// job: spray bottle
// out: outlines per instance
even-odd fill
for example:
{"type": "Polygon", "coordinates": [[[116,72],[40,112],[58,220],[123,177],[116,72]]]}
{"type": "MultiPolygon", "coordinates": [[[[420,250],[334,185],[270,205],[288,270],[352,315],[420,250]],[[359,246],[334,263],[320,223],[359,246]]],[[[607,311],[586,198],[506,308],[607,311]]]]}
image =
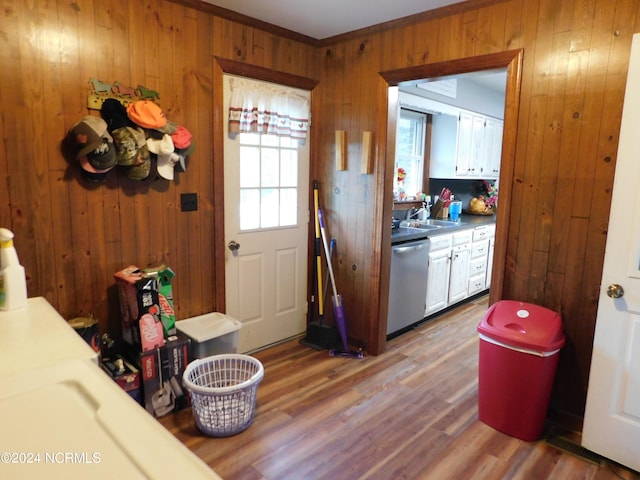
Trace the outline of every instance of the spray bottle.
{"type": "Polygon", "coordinates": [[[27,296],[25,270],[23,266],[19,263],[17,253],[13,245],[13,240],[14,234],[9,230],[5,228],[0,228],[0,310],[12,310],[25,307],[27,302],[27,296]]]}

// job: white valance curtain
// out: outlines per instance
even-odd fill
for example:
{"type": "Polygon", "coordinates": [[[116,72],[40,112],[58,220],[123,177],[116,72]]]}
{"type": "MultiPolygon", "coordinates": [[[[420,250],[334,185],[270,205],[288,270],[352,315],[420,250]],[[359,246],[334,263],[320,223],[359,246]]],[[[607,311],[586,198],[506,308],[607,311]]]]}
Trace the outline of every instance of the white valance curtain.
{"type": "Polygon", "coordinates": [[[229,133],[233,135],[240,133],[260,133],[291,137],[304,143],[307,137],[310,121],[310,113],[309,100],[290,88],[274,84],[234,77],[230,79],[231,95],[229,109],[229,133]]]}

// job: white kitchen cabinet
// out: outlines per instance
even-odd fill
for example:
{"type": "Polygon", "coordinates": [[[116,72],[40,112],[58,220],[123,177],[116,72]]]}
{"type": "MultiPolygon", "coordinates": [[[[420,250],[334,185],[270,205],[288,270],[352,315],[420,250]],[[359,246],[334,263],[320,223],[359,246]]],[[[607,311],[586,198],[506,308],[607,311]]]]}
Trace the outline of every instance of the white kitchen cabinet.
{"type": "Polygon", "coordinates": [[[459,246],[452,247],[451,256],[451,265],[449,287],[448,305],[464,300],[467,296],[468,290],[469,267],[471,251],[471,244],[467,243],[459,246]]]}
{"type": "Polygon", "coordinates": [[[441,114],[433,116],[432,121],[429,174],[430,178],[449,179],[455,178],[456,174],[456,160],[458,129],[458,115],[441,114]]]}
{"type": "Polygon", "coordinates": [[[485,117],[485,123],[482,156],[482,167],[481,178],[497,179],[499,176],[501,160],[503,128],[503,121],[495,118],[485,117]]]}
{"type": "Polygon", "coordinates": [[[471,244],[473,237],[473,231],[468,229],[457,232],[452,235],[452,245],[450,275],[448,305],[464,300],[468,294],[468,287],[469,265],[471,254],[471,244]]]}
{"type": "Polygon", "coordinates": [[[425,316],[429,315],[445,308],[448,304],[451,253],[452,239],[452,235],[441,235],[430,238],[430,245],[426,299],[425,316]]]}
{"type": "Polygon", "coordinates": [[[432,122],[432,136],[430,154],[430,165],[429,174],[431,178],[449,179],[460,178],[484,178],[493,179],[499,177],[502,144],[503,122],[504,121],[473,112],[462,110],[456,117],[446,114],[434,115],[432,122]]]}

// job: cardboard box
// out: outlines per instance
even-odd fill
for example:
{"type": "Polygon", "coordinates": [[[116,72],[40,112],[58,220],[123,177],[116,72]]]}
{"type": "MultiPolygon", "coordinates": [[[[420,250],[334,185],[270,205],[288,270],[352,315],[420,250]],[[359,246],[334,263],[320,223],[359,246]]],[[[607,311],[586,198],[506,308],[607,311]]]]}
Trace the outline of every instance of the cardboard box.
{"type": "Polygon", "coordinates": [[[159,292],[159,286],[158,279],[152,275],[147,275],[137,267],[132,265],[114,274],[118,289],[121,317],[123,338],[125,342],[136,347],[141,351],[150,351],[165,344],[164,333],[160,317],[159,292]]]}
{"type": "Polygon", "coordinates": [[[143,395],[143,404],[146,410],[155,417],[160,417],[182,409],[189,405],[189,398],[188,393],[182,384],[182,376],[189,360],[190,342],[188,337],[178,332],[176,336],[170,337],[164,346],[156,348],[151,351],[135,353],[134,362],[141,372],[141,376],[143,395]]]}
{"type": "Polygon", "coordinates": [[[137,403],[142,404],[142,394],[140,374],[138,369],[120,355],[110,358],[104,357],[101,362],[101,366],[117,384],[131,396],[137,403]]]}
{"type": "Polygon", "coordinates": [[[175,275],[172,269],[163,264],[157,267],[144,269],[146,274],[155,276],[158,280],[159,284],[159,289],[158,293],[160,310],[160,315],[165,337],[166,338],[176,333],[174,304],[172,290],[172,280],[175,275]]]}

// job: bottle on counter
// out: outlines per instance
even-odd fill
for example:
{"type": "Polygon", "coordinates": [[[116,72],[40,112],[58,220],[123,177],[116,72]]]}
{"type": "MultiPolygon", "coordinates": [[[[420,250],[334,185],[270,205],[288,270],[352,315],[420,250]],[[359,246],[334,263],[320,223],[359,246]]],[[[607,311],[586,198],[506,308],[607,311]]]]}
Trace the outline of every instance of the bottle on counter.
{"type": "Polygon", "coordinates": [[[5,228],[0,228],[0,310],[12,310],[25,307],[27,302],[27,295],[25,269],[20,263],[13,242],[14,234],[9,230],[5,228]]]}

